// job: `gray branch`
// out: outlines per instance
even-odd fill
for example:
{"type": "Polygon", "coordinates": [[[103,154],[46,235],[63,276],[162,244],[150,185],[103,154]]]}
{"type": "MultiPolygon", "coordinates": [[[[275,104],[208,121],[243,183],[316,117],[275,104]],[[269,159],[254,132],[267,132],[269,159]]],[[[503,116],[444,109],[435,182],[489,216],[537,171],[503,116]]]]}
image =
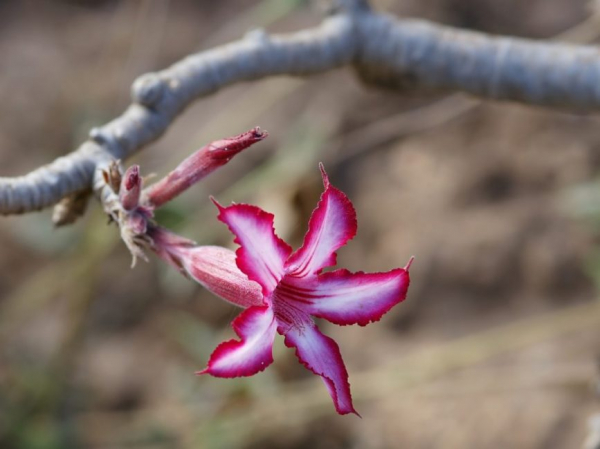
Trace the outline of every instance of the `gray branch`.
{"type": "MultiPolygon", "coordinates": [[[[493,36],[450,28],[422,21],[398,19],[371,11],[359,0],[343,0],[343,7],[317,27],[282,36],[270,36],[262,31],[253,31],[239,41],[190,56],[162,71],[141,76],[132,87],[133,102],[121,116],[90,133],[90,139],[72,153],[21,177],[0,178],[0,214],[12,214],[38,210],[92,187],[96,173],[114,159],[125,159],[162,135],[177,115],[191,103],[228,85],[275,75],[306,76],[350,65],[366,83],[379,87],[398,89],[430,89],[467,92],[487,99],[508,100],[543,106],[555,106],[580,110],[600,110],[600,53],[595,47],[572,45],[493,36]]],[[[96,186],[101,189],[102,181],[96,176],[96,186]]]]}

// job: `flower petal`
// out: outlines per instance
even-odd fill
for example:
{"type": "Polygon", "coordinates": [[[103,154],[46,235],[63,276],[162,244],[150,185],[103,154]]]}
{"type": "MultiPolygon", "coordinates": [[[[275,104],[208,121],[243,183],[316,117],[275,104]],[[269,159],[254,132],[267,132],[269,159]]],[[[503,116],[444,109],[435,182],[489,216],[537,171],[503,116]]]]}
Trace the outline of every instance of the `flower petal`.
{"type": "Polygon", "coordinates": [[[285,242],[277,237],[274,231],[273,221],[274,216],[255,206],[243,204],[237,204],[227,207],[222,206],[213,200],[219,209],[219,220],[225,223],[236,237],[234,241],[241,246],[236,252],[238,267],[252,280],[258,282],[263,288],[263,293],[266,297],[272,292],[283,275],[285,262],[292,250],[285,242]]]}
{"type": "Polygon", "coordinates": [[[310,321],[301,326],[290,327],[285,334],[285,346],[296,348],[296,355],[301,363],[312,372],[321,376],[333,400],[336,411],[340,414],[354,413],[358,415],[353,406],[348,379],[348,374],[341,356],[339,348],[335,341],[321,333],[317,327],[310,321]]]}
{"type": "Polygon", "coordinates": [[[344,193],[330,185],[328,177],[322,165],[320,165],[325,189],[317,206],[310,219],[308,232],[306,233],[302,247],[291,256],[286,266],[286,271],[292,275],[300,277],[319,272],[323,268],[337,264],[335,251],[355,236],[357,227],[356,214],[351,202],[344,193]]]}
{"type": "Polygon", "coordinates": [[[358,324],[362,326],[377,321],[394,306],[405,299],[410,280],[409,274],[406,269],[397,269],[384,273],[352,273],[344,269],[319,275],[302,278],[294,278],[290,276],[286,276],[278,288],[278,292],[289,300],[293,300],[302,303],[302,309],[314,316],[324,318],[333,323],[341,325],[358,324]]]}
{"type": "Polygon", "coordinates": [[[207,368],[196,374],[210,374],[216,377],[223,377],[228,378],[253,375],[263,370],[273,362],[272,349],[276,326],[271,307],[254,306],[245,310],[233,321],[232,326],[242,341],[230,340],[220,344],[211,355],[207,368]]]}

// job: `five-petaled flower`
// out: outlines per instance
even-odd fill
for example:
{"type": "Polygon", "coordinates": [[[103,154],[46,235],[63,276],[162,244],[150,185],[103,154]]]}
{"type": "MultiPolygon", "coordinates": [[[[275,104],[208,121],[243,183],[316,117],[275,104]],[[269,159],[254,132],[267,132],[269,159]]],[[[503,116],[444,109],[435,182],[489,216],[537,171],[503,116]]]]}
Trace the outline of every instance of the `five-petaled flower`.
{"type": "Polygon", "coordinates": [[[358,324],[362,326],[378,320],[395,305],[405,299],[409,283],[409,269],[412,258],[405,267],[382,273],[352,273],[343,269],[327,272],[322,270],[336,264],[336,251],[354,237],[357,228],[355,211],[349,199],[339,190],[331,186],[324,170],[321,166],[325,190],[312,216],[302,247],[295,252],[274,233],[274,216],[254,206],[239,203],[225,208],[215,202],[220,211],[219,219],[228,225],[240,247],[236,252],[218,246],[200,246],[158,225],[153,218],[153,212],[208,174],[226,163],[240,151],[265,138],[268,134],[257,127],[240,135],[210,143],[193,154],[159,182],[144,189],[138,166],[132,166],[122,176],[116,162],[103,175],[112,192],[103,199],[105,209],[111,219],[119,224],[122,237],[134,257],[145,257],[143,250],[148,247],[164,260],[220,297],[246,309],[233,321],[233,327],[240,339],[227,341],[218,346],[211,356],[207,368],[199,373],[222,377],[250,376],[263,370],[273,362],[272,347],[276,332],[284,336],[286,346],[294,348],[301,363],[324,380],[339,414],[356,413],[352,401],[347,372],[335,341],[321,333],[313,321],[313,317],[322,318],[339,325],[358,324]]]}
{"type": "MultiPolygon", "coordinates": [[[[249,279],[260,285],[260,291],[252,290],[250,297],[235,298],[235,289],[229,291],[226,299],[247,308],[231,324],[241,340],[230,340],[219,345],[211,356],[207,366],[200,374],[206,373],[219,377],[251,376],[263,370],[273,362],[272,347],[276,332],[284,336],[286,346],[294,348],[298,358],[305,367],[322,378],[333,400],[337,412],[341,414],[356,413],[352,401],[347,372],[338,347],[334,340],[321,333],[313,321],[313,317],[322,318],[338,325],[358,324],[362,326],[378,320],[395,305],[405,299],[409,282],[408,270],[412,259],[405,267],[382,273],[352,273],[344,269],[328,272],[322,270],[336,264],[336,251],[354,237],[357,228],[355,211],[349,199],[339,190],[331,186],[322,165],[321,168],[325,189],[309,223],[309,228],[301,248],[295,251],[275,234],[272,215],[255,206],[240,204],[224,207],[215,202],[219,209],[219,219],[226,224],[235,236],[235,242],[240,245],[236,253],[236,265],[249,279]]],[[[188,273],[205,285],[209,283],[192,260],[192,249],[184,264],[188,273]]],[[[242,287],[248,291],[247,283],[242,287]]]]}

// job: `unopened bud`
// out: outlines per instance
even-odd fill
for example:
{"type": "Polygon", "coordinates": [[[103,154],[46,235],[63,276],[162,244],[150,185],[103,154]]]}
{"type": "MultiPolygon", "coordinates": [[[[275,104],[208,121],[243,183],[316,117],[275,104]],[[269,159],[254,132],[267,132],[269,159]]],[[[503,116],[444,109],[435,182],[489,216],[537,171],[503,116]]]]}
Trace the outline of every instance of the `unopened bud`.
{"type": "Polygon", "coordinates": [[[215,141],[206,145],[187,158],[174,170],[165,177],[144,191],[144,203],[151,208],[157,208],[175,197],[216,169],[224,165],[235,155],[257,142],[262,140],[268,136],[267,132],[256,127],[251,130],[240,135],[215,141]]]}
{"type": "Polygon", "coordinates": [[[135,165],[129,167],[123,176],[119,192],[120,201],[125,210],[133,210],[138,206],[141,193],[141,187],[142,183],[139,171],[139,166],[135,165]]]}

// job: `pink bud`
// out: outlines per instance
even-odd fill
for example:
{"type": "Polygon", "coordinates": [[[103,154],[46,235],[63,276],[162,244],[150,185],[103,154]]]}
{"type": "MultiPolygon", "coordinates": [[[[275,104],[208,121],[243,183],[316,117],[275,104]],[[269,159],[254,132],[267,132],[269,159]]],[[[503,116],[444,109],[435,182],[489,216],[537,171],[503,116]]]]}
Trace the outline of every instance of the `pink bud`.
{"type": "Polygon", "coordinates": [[[178,167],[161,180],[144,190],[145,203],[151,208],[157,208],[174,198],[198,181],[216,169],[224,165],[234,156],[251,145],[267,137],[268,133],[257,127],[249,131],[234,137],[226,138],[209,143],[184,160],[178,167]]]}
{"type": "Polygon", "coordinates": [[[119,195],[122,206],[127,210],[133,210],[138,206],[141,192],[141,178],[139,174],[139,165],[133,165],[127,169],[122,179],[119,192],[119,195]]]}

